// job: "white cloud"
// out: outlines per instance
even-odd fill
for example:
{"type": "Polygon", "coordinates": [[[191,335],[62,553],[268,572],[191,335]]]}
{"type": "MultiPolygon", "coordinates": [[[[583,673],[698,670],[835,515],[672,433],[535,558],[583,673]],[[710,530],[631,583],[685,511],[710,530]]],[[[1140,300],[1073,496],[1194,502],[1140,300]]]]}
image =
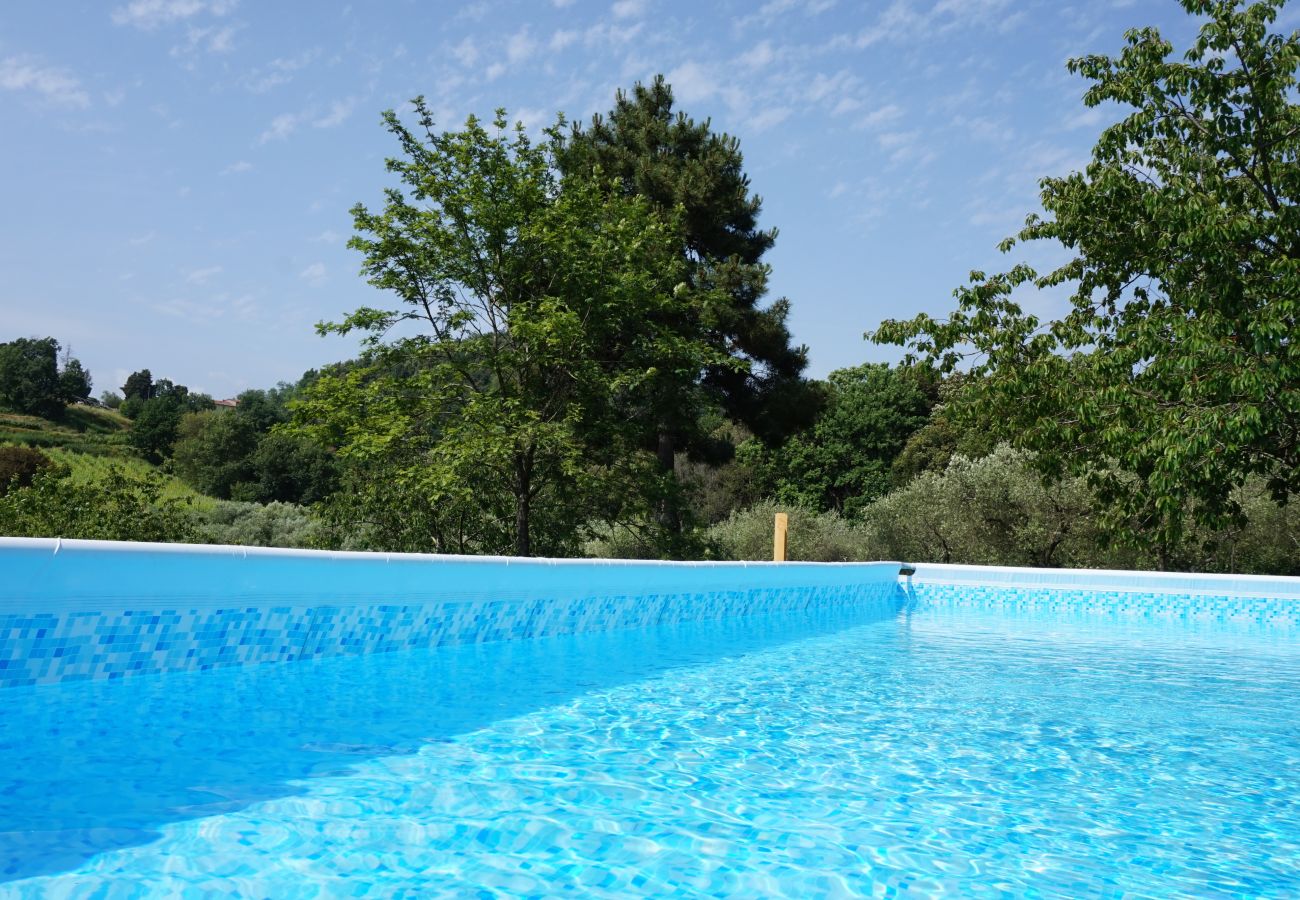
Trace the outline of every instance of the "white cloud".
{"type": "Polygon", "coordinates": [[[560,9],[567,8],[573,5],[576,0],[552,0],[553,6],[560,9]]]}
{"type": "Polygon", "coordinates": [[[225,16],[237,6],[235,0],[132,0],[126,5],[114,9],[111,14],[112,21],[118,25],[127,25],[144,30],[151,30],[160,26],[188,20],[206,12],[214,16],[225,16]]]}
{"type": "Polygon", "coordinates": [[[451,50],[452,55],[460,62],[462,66],[468,67],[473,66],[479,57],[479,51],[473,39],[467,36],[451,50]]]}
{"type": "Polygon", "coordinates": [[[336,232],[332,230],[326,230],[310,239],[312,242],[316,242],[330,244],[336,243],[341,240],[341,236],[336,232]]]}
{"type": "Polygon", "coordinates": [[[739,61],[748,68],[763,68],[773,61],[777,57],[770,40],[764,40],[739,57],[739,61]]]}
{"type": "Polygon", "coordinates": [[[552,36],[548,45],[550,50],[554,52],[558,52],[563,50],[580,39],[579,31],[573,30],[556,30],[552,36]]]}
{"type": "Polygon", "coordinates": [[[513,64],[521,62],[529,58],[536,51],[538,44],[530,35],[527,25],[508,38],[506,45],[506,55],[509,62],[513,64]]]}
{"type": "Polygon", "coordinates": [[[755,132],[760,132],[779,124],[784,121],[791,115],[792,111],[789,107],[774,107],[765,110],[749,119],[748,128],[755,132]]]}
{"type": "Polygon", "coordinates": [[[254,93],[265,93],[273,88],[291,81],[296,73],[310,65],[320,54],[320,50],[316,48],[291,57],[283,57],[274,59],[263,68],[251,71],[242,78],[245,88],[254,93]]]}
{"type": "Polygon", "coordinates": [[[696,62],[687,62],[675,68],[666,74],[666,81],[672,85],[675,95],[684,105],[710,98],[718,92],[718,84],[712,73],[696,62]]]}
{"type": "Polygon", "coordinates": [[[346,98],[348,99],[333,102],[326,114],[314,120],[311,124],[317,128],[328,128],[335,127],[343,123],[352,113],[356,105],[355,98],[346,98]]]}
{"type": "Polygon", "coordinates": [[[856,128],[872,128],[891,123],[903,116],[903,110],[895,104],[887,104],[872,111],[857,121],[856,128]]]}
{"type": "Polygon", "coordinates": [[[322,262],[314,262],[306,267],[299,273],[299,277],[313,285],[321,285],[326,279],[326,268],[322,262]]]}
{"type": "Polygon", "coordinates": [[[144,234],[128,238],[129,243],[136,246],[141,246],[150,243],[155,239],[157,235],[155,231],[151,231],[144,234]]]}
{"type": "Polygon", "coordinates": [[[612,15],[616,18],[622,19],[627,18],[634,18],[643,15],[648,4],[646,0],[619,0],[612,5],[611,10],[612,15]]]}
{"type": "Polygon", "coordinates": [[[258,143],[266,143],[273,140],[284,140],[297,130],[305,117],[303,113],[286,113],[276,116],[266,130],[259,136],[258,143]]]}
{"type": "Polygon", "coordinates": [[[216,265],[187,271],[184,279],[187,284],[205,285],[215,276],[219,274],[223,271],[223,267],[219,265],[216,265]]]}
{"type": "Polygon", "coordinates": [[[318,105],[295,113],[283,113],[275,117],[258,138],[259,144],[286,139],[307,123],[316,128],[331,128],[340,125],[349,118],[356,106],[356,98],[345,98],[331,103],[328,109],[322,112],[318,105]]]}
{"type": "Polygon", "coordinates": [[[219,174],[224,175],[240,174],[253,170],[253,165],[245,160],[239,160],[225,167],[219,174]]]}
{"type": "Polygon", "coordinates": [[[850,43],[860,49],[885,41],[893,42],[955,30],[981,28],[993,28],[1004,31],[1013,28],[1020,23],[1022,17],[999,14],[1012,0],[939,0],[927,10],[919,10],[907,0],[896,0],[880,14],[874,24],[860,32],[850,43]]]}
{"type": "Polygon", "coordinates": [[[33,91],[44,99],[57,104],[82,108],[90,106],[89,95],[82,88],[78,79],[65,70],[41,65],[33,59],[25,57],[9,57],[0,62],[0,88],[17,91],[33,91]]]}
{"type": "Polygon", "coordinates": [[[504,74],[507,68],[504,63],[498,62],[489,65],[484,74],[487,80],[494,80],[504,74]]]}

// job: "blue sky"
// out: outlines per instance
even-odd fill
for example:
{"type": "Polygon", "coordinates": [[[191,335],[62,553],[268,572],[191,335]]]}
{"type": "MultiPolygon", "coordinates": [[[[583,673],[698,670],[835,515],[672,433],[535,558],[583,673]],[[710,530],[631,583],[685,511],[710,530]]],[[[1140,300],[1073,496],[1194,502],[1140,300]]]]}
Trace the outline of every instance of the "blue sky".
{"type": "MultiPolygon", "coordinates": [[[[970,269],[1006,265],[994,248],[1036,206],[1037,179],[1081,166],[1110,111],[1082,107],[1083,84],[1063,68],[1072,54],[1118,51],[1126,27],[1153,23],[1184,47],[1195,28],[1174,0],[1060,3],[1053,0],[773,0],[767,4],[665,0],[467,0],[460,2],[275,3],[231,0],[125,0],[110,2],[8,1],[0,7],[0,169],[4,196],[0,267],[0,340],[49,334],[70,345],[93,373],[98,394],[138,367],[219,396],[298,377],[305,369],[351,355],[354,344],[315,336],[313,323],[383,299],[358,276],[358,256],[345,247],[354,202],[376,203],[389,179],[382,162],[394,149],[379,114],[423,93],[447,127],[502,105],[530,126],[610,108],[616,88],[665,72],[683,110],[739,137],[754,187],[764,198],[764,223],[781,229],[771,262],[773,294],[791,298],[793,334],[811,348],[811,374],[897,355],[862,339],[882,318],[945,311],[970,269]]],[[[1049,313],[1059,297],[1028,300],[1049,313]]],[[[1031,257],[1042,265],[1056,257],[1045,248],[1031,257]]]]}

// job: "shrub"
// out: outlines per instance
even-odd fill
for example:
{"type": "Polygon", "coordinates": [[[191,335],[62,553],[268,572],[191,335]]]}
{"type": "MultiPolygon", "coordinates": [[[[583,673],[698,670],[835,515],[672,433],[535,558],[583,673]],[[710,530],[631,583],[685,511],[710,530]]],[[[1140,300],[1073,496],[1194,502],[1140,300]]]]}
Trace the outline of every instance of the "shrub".
{"type": "Polygon", "coordinates": [[[0,446],[0,497],[4,496],[9,490],[23,488],[29,486],[37,475],[53,467],[53,462],[44,454],[37,450],[26,447],[12,446],[0,446]]]}
{"type": "Polygon", "coordinates": [[[203,509],[195,509],[191,514],[196,528],[206,542],[221,544],[285,547],[316,547],[327,543],[324,525],[305,508],[290,503],[274,502],[263,505],[255,503],[232,501],[218,501],[203,509]]]}
{"type": "Polygon", "coordinates": [[[117,467],[111,467],[102,478],[86,484],[67,477],[67,469],[55,468],[37,475],[27,487],[10,491],[0,498],[0,534],[11,536],[169,542],[195,541],[200,538],[186,511],[184,501],[161,498],[165,485],[159,476],[134,477],[117,467]]]}
{"type": "Polygon", "coordinates": [[[745,510],[735,512],[724,521],[709,528],[707,533],[712,555],[718,558],[736,560],[772,560],[774,517],[776,512],[786,512],[789,516],[787,558],[793,561],[853,561],[869,559],[870,548],[866,534],[860,526],[834,512],[819,513],[803,507],[783,505],[771,500],[756,504],[745,510]]]}

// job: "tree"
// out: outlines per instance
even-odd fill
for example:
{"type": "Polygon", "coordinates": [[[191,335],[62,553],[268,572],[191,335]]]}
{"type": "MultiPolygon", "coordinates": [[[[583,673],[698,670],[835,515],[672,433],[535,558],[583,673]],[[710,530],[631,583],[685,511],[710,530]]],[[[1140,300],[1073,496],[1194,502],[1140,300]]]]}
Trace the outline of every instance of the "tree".
{"type": "Polygon", "coordinates": [[[66,403],[74,403],[83,402],[91,396],[93,382],[90,374],[77,358],[69,358],[59,376],[59,393],[62,400],[66,403]]]}
{"type": "Polygon", "coordinates": [[[69,477],[67,469],[48,470],[37,475],[30,484],[0,496],[0,534],[8,536],[171,542],[197,541],[199,536],[180,500],[162,498],[163,480],[155,475],[137,479],[114,465],[102,478],[91,483],[81,483],[69,477]]]}
{"type": "Polygon", "coordinates": [[[64,405],[61,399],[57,360],[60,346],[55,339],[49,337],[41,339],[22,338],[0,345],[0,407],[24,414],[53,418],[61,412],[64,405]]]}
{"type": "Polygon", "coordinates": [[[1119,538],[1156,549],[1164,562],[1179,542],[1189,509],[1205,527],[1218,527],[1241,517],[1235,492],[1252,473],[1266,479],[1277,502],[1300,488],[1300,345],[1295,342],[1300,291],[1300,107],[1295,103],[1300,37],[1269,32],[1283,1],[1181,0],[1188,13],[1209,17],[1181,61],[1154,28],[1130,31],[1119,57],[1088,56],[1070,61],[1068,68],[1092,81],[1083,99],[1089,107],[1110,101],[1131,108],[1127,116],[1103,132],[1084,171],[1041,181],[1044,217],[1030,216],[1018,237],[1004,242],[1056,241],[1073,253],[1067,264],[1042,276],[1023,264],[992,277],[973,272],[970,286],[957,290],[958,309],[944,322],[923,314],[907,322],[884,322],[875,339],[902,344],[951,371],[968,358],[977,376],[963,414],[1037,452],[1037,466],[1050,476],[1085,472],[1107,507],[1107,526],[1119,538]],[[1018,287],[1072,287],[1069,314],[1044,326],[1011,298],[1018,287]]]}
{"type": "Polygon", "coordinates": [[[754,445],[746,449],[763,457],[768,491],[779,501],[819,511],[832,511],[853,515],[891,488],[891,465],[913,433],[925,425],[935,396],[934,379],[927,370],[896,369],[880,363],[833,371],[823,387],[827,398],[814,426],[790,438],[778,452],[768,452],[754,445]]]}
{"type": "Polygon", "coordinates": [[[131,374],[126,381],[122,388],[123,398],[127,400],[131,399],[148,400],[154,396],[153,379],[149,369],[142,369],[131,374]]]}
{"type": "MultiPolygon", "coordinates": [[[[205,411],[182,415],[177,422],[172,453],[172,468],[182,480],[203,493],[221,499],[231,499],[235,485],[253,481],[256,476],[250,459],[258,447],[259,434],[253,420],[240,416],[237,409],[233,411],[205,411]]],[[[136,422],[135,429],[141,428],[147,418],[142,415],[136,422]]]]}
{"type": "MultiPolygon", "coordinates": [[[[697,122],[674,110],[672,90],[660,75],[648,86],[636,83],[630,96],[620,90],[609,116],[594,116],[589,125],[575,124],[559,158],[567,176],[609,178],[621,196],[646,198],[662,211],[681,210],[677,254],[686,273],[687,292],[677,328],[695,335],[712,349],[716,361],[691,374],[684,385],[674,386],[668,395],[639,412],[662,467],[672,472],[678,450],[717,455],[719,448],[699,426],[699,417],[677,400],[691,390],[765,440],[777,440],[806,421],[812,406],[801,375],[806,365],[806,348],[792,346],[786,322],[790,304],[783,298],[763,308],[769,270],[761,259],[774,243],[777,231],[758,228],[761,199],[751,193],[737,139],[713,132],[709,121],[697,122]]],[[[675,525],[676,509],[663,510],[668,525],[675,525]]]]}
{"type": "MultiPolygon", "coordinates": [[[[127,437],[128,443],[149,461],[158,463],[171,456],[180,433],[180,425],[186,413],[212,409],[215,403],[205,394],[191,394],[186,386],[174,384],[163,378],[153,385],[153,398],[141,401],[138,397],[132,397],[134,423],[127,437]]],[[[125,413],[127,401],[122,406],[125,413]]]]}
{"type": "Polygon", "coordinates": [[[382,212],[355,206],[353,248],[361,252],[371,285],[395,293],[403,306],[395,310],[359,309],[340,323],[318,325],[320,333],[363,333],[366,351],[361,363],[322,374],[296,403],[299,426],[325,445],[336,447],[348,480],[343,514],[370,525],[380,540],[409,549],[452,549],[460,552],[573,553],[591,515],[619,515],[658,488],[628,441],[625,410],[651,402],[680,376],[713,361],[709,349],[674,330],[685,303],[675,229],[640,198],[611,197],[600,185],[577,178],[560,182],[556,170],[557,135],[534,144],[520,126],[510,131],[502,111],[489,130],[472,117],[461,131],[437,132],[423,100],[415,100],[419,130],[410,129],[390,110],[384,120],[404,153],[387,164],[402,186],[388,189],[382,212]]]}
{"type": "Polygon", "coordinates": [[[0,497],[4,496],[9,490],[27,487],[38,474],[53,468],[54,464],[46,455],[33,448],[14,446],[0,446],[0,497]]]}

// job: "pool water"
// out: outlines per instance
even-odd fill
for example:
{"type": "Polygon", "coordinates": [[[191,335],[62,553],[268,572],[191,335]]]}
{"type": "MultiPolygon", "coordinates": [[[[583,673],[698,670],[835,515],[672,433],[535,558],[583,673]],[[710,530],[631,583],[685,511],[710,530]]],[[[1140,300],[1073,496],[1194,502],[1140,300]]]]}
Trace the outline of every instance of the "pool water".
{"type": "Polygon", "coordinates": [[[655,896],[1276,897],[1300,895],[1300,635],[1285,630],[913,603],[899,612],[823,612],[99,682],[8,689],[0,709],[0,896],[411,896],[655,896]]]}

